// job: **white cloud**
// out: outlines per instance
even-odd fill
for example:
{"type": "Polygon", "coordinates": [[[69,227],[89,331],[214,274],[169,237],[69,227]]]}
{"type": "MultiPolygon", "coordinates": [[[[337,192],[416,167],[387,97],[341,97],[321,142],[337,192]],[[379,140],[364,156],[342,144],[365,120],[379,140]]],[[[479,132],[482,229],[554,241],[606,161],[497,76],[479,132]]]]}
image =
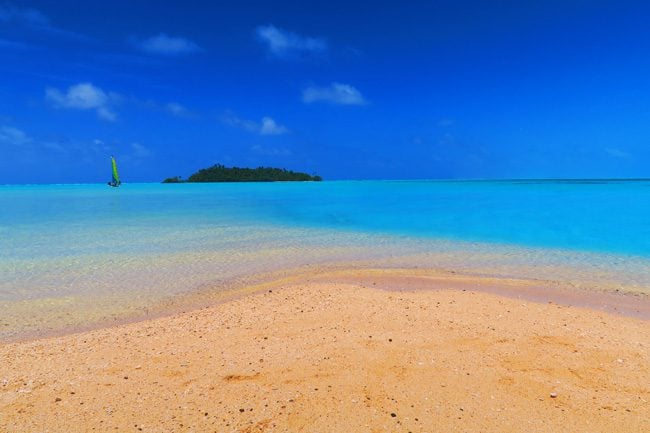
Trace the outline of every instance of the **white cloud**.
{"type": "Polygon", "coordinates": [[[266,116],[262,118],[261,122],[245,119],[239,117],[228,111],[222,118],[222,120],[225,124],[262,135],[280,135],[288,133],[289,131],[286,127],[277,123],[273,118],[266,116]]]}
{"type": "Polygon", "coordinates": [[[305,37],[276,27],[272,25],[260,26],[256,28],[256,33],[258,40],[266,45],[270,54],[276,57],[284,58],[302,54],[308,54],[321,53],[327,51],[327,43],[322,38],[305,37]]]}
{"type": "Polygon", "coordinates": [[[28,144],[32,141],[32,138],[28,136],[25,132],[17,128],[9,126],[0,126],[0,143],[2,143],[14,146],[22,146],[28,144]]]}
{"type": "Polygon", "coordinates": [[[69,87],[65,93],[55,88],[46,88],[46,99],[52,103],[56,108],[64,108],[84,110],[92,110],[96,111],[97,115],[104,120],[111,121],[116,120],[117,114],[111,109],[111,105],[120,97],[116,94],[112,93],[108,93],[90,83],[80,83],[69,87]]]}
{"type": "Polygon", "coordinates": [[[188,39],[181,37],[176,37],[161,33],[161,34],[142,40],[133,39],[134,45],[141,50],[151,54],[173,56],[198,52],[203,50],[196,43],[188,39]]]}
{"type": "Polygon", "coordinates": [[[366,101],[359,91],[351,85],[334,82],[329,86],[325,87],[309,87],[303,91],[302,97],[303,103],[323,102],[327,102],[340,105],[362,105],[366,104],[366,101]]]}
{"type": "Polygon", "coordinates": [[[288,132],[287,128],[283,126],[278,124],[275,120],[269,117],[264,117],[261,124],[260,131],[260,135],[280,135],[284,134],[288,132]]]}

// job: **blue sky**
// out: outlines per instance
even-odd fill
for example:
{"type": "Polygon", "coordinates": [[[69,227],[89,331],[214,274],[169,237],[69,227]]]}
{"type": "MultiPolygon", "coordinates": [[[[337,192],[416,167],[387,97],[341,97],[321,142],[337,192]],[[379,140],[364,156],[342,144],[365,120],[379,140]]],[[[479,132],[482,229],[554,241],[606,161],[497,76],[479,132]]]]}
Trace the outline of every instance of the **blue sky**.
{"type": "Polygon", "coordinates": [[[580,0],[530,2],[498,1],[355,2],[332,0],[319,2],[279,1],[200,2],[79,1],[0,2],[0,183],[101,182],[109,180],[109,155],[116,155],[124,181],[157,181],[172,175],[187,176],[199,168],[217,163],[242,166],[278,166],[322,175],[327,179],[617,177],[649,177],[650,173],[650,8],[645,2],[580,0]]]}

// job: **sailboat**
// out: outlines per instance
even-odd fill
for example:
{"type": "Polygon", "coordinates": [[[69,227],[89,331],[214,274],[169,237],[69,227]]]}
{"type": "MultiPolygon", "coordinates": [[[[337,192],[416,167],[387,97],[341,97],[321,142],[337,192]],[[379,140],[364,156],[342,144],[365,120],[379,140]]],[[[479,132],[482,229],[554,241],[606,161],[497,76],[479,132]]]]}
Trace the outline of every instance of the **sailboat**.
{"type": "Polygon", "coordinates": [[[121,183],[118,172],[116,162],[114,156],[111,156],[112,172],[112,179],[108,184],[109,186],[114,187],[118,187],[122,184],[121,183]]]}

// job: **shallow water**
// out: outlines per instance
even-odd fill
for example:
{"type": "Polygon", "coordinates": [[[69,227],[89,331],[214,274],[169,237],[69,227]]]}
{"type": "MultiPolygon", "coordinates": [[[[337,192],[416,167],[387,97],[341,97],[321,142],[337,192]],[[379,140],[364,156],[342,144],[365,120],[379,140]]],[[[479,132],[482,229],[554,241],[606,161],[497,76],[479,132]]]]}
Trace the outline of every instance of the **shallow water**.
{"type": "Polygon", "coordinates": [[[650,292],[650,181],[506,181],[492,182],[400,181],[313,182],[309,183],[203,184],[125,184],[117,189],[99,185],[0,186],[0,306],[6,313],[0,317],[0,337],[21,331],[81,324],[127,314],[137,314],[162,300],[211,285],[224,287],[249,275],[308,265],[328,265],[350,262],[363,266],[427,267],[454,270],[475,274],[561,281],[586,288],[650,292]]]}

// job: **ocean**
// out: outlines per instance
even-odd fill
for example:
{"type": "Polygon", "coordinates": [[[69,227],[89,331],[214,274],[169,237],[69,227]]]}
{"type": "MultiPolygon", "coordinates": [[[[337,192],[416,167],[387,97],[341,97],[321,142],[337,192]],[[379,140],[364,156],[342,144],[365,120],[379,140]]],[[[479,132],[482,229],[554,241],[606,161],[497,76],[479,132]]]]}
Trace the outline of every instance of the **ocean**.
{"type": "Polygon", "coordinates": [[[100,185],[36,185],[0,186],[0,309],[0,340],[29,332],[52,331],[146,314],[172,303],[174,299],[198,291],[219,291],[248,281],[253,275],[312,267],[360,266],[445,269],[469,274],[563,282],[591,290],[618,290],[650,293],[650,180],[581,180],[505,181],[333,181],[306,183],[124,184],[118,189],[100,185]]]}

